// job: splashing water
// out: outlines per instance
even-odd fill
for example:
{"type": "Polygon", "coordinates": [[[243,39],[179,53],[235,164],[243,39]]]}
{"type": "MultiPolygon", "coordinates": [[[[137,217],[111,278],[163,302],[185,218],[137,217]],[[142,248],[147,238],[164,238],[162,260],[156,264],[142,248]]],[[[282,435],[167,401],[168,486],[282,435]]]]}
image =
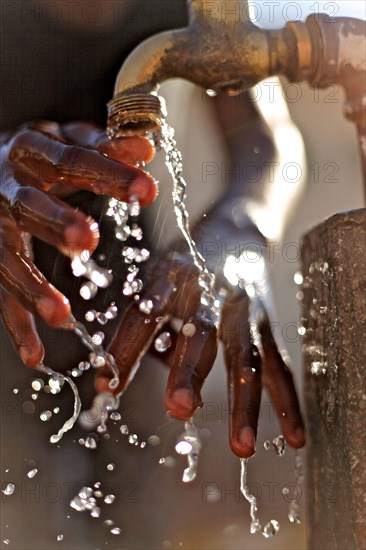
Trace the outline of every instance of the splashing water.
{"type": "Polygon", "coordinates": [[[55,371],[41,363],[36,369],[46,374],[51,377],[55,377],[63,381],[68,383],[73,392],[74,396],[74,410],[73,414],[64,424],[60,429],[57,434],[52,435],[50,438],[50,443],[56,443],[60,441],[65,432],[71,430],[75,423],[80,413],[81,407],[81,402],[77,388],[75,384],[71,378],[55,371]]]}
{"type": "Polygon", "coordinates": [[[275,437],[272,442],[273,447],[277,456],[284,456],[286,447],[286,442],[283,435],[278,435],[280,436],[275,437]]]}
{"type": "Polygon", "coordinates": [[[163,353],[168,350],[171,346],[172,345],[172,341],[171,336],[169,332],[165,331],[166,332],[162,332],[155,340],[154,343],[154,347],[158,353],[163,353]]]}
{"type": "Polygon", "coordinates": [[[8,496],[12,495],[15,491],[15,485],[12,483],[8,483],[4,489],[3,488],[2,493],[8,496]]]}
{"type": "Polygon", "coordinates": [[[200,451],[202,447],[202,443],[199,434],[199,430],[194,424],[192,419],[185,423],[185,430],[180,436],[175,448],[177,453],[187,455],[188,467],[183,471],[182,481],[186,483],[191,482],[196,478],[197,474],[198,460],[200,451]]]}
{"type": "Polygon", "coordinates": [[[174,209],[178,226],[189,247],[194,263],[199,270],[199,283],[202,289],[201,298],[201,303],[211,308],[212,312],[217,313],[218,303],[214,295],[215,276],[207,268],[205,260],[198,250],[196,244],[191,235],[189,225],[189,215],[185,205],[186,191],[186,183],[181,174],[183,169],[182,160],[182,154],[177,148],[173,129],[168,125],[166,121],[163,121],[160,137],[158,144],[165,152],[165,157],[167,167],[171,175],[173,182],[173,187],[172,194],[174,209]]]}
{"type": "Polygon", "coordinates": [[[73,325],[74,334],[78,335],[82,343],[92,352],[89,357],[90,363],[96,368],[107,366],[112,371],[113,377],[109,383],[109,387],[112,389],[116,388],[119,384],[119,372],[113,356],[105,351],[101,345],[96,343],[90,335],[83,324],[75,319],[72,315],[70,320],[73,325]]]}
{"type": "MultiPolygon", "coordinates": [[[[295,467],[294,472],[296,487],[301,495],[301,489],[303,482],[304,478],[303,471],[302,458],[299,450],[295,450],[295,467]]],[[[298,502],[297,501],[297,496],[295,491],[294,498],[289,502],[288,518],[290,522],[297,525],[301,524],[301,520],[298,502]]]]}
{"type": "Polygon", "coordinates": [[[280,528],[279,523],[275,520],[270,520],[263,528],[263,529],[262,533],[265,538],[270,538],[274,536],[278,532],[280,528]]]}
{"type": "Polygon", "coordinates": [[[241,467],[240,484],[240,488],[241,492],[250,505],[250,514],[251,520],[250,529],[250,533],[253,534],[257,533],[261,528],[259,520],[257,516],[257,502],[256,497],[250,494],[247,485],[247,469],[248,459],[240,458],[241,467]]]}

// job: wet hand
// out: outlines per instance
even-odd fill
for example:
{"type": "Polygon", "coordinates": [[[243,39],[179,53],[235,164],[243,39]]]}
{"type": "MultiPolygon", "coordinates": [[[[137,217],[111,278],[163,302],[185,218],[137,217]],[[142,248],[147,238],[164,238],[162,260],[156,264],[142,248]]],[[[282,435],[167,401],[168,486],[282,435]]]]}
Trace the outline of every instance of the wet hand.
{"type": "Polygon", "coordinates": [[[0,313],[13,343],[24,363],[30,367],[35,367],[43,360],[44,350],[36,329],[34,315],[39,315],[47,324],[62,327],[70,317],[70,306],[67,298],[51,285],[33,263],[31,237],[34,236],[54,246],[70,257],[85,250],[91,253],[97,247],[99,236],[97,223],[59,199],[81,189],[127,201],[132,196],[137,197],[143,207],[149,205],[156,196],[156,184],[152,178],[131,164],[152,159],[154,151],[149,141],[143,138],[121,138],[110,142],[103,131],[92,125],[84,123],[74,123],[61,126],[51,122],[28,123],[17,130],[1,134],[0,227],[0,313]]]}
{"type": "MultiPolygon", "coordinates": [[[[267,386],[276,408],[284,436],[289,444],[296,448],[304,445],[304,434],[301,415],[291,373],[284,361],[272,333],[269,319],[260,292],[252,291],[255,287],[254,282],[239,285],[238,275],[232,272],[229,257],[221,268],[217,278],[217,296],[220,306],[216,311],[202,304],[200,299],[202,289],[199,284],[199,272],[189,252],[180,246],[180,250],[171,252],[164,258],[160,258],[151,270],[151,275],[138,302],[133,302],[123,315],[119,328],[110,346],[110,351],[114,356],[120,372],[120,384],[115,393],[121,393],[128,385],[142,357],[148,350],[165,362],[170,369],[165,397],[165,407],[173,417],[183,420],[191,418],[196,408],[202,406],[201,388],[213,365],[216,356],[219,338],[223,342],[228,378],[230,417],[230,444],[234,453],[241,457],[248,457],[254,454],[262,386],[267,386]],[[153,341],[163,331],[169,331],[172,345],[163,353],[158,353],[154,350],[153,341]],[[181,329],[175,333],[171,323],[173,319],[184,320],[181,329]]],[[[99,368],[96,374],[96,388],[98,392],[109,391],[110,372],[99,368]]],[[[263,287],[263,274],[258,274],[258,285],[263,287]]],[[[239,260],[234,267],[241,265],[239,260]]]]}

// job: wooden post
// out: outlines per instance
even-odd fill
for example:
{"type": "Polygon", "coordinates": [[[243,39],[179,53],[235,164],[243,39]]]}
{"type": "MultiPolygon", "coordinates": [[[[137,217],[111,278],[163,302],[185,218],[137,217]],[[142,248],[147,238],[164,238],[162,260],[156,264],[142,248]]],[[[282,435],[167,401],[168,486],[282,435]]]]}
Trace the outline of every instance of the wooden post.
{"type": "Polygon", "coordinates": [[[303,350],[305,377],[305,396],[307,412],[307,472],[308,546],[310,550],[360,550],[366,548],[366,508],[365,501],[366,479],[366,224],[366,208],[335,215],[314,228],[304,237],[302,249],[303,280],[303,294],[302,323],[306,331],[303,341],[303,350]]]}

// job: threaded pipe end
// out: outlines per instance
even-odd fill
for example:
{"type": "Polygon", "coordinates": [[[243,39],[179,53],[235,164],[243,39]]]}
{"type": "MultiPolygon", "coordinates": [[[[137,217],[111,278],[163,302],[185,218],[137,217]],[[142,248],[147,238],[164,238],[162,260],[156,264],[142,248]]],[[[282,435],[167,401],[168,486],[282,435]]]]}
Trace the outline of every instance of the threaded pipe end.
{"type": "Polygon", "coordinates": [[[135,135],[144,135],[150,132],[154,133],[160,131],[163,121],[166,116],[166,108],[164,99],[152,93],[131,93],[127,94],[123,94],[113,98],[108,104],[108,117],[107,132],[108,136],[112,138],[135,135]]]}

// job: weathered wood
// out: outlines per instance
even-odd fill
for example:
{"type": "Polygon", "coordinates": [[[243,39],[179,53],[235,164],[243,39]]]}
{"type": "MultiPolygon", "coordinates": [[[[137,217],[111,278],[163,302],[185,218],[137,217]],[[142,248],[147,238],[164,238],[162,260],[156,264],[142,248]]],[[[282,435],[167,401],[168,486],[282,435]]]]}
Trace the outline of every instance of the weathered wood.
{"type": "Polygon", "coordinates": [[[305,394],[307,413],[307,472],[309,549],[314,550],[360,550],[366,548],[366,508],[365,501],[366,479],[366,388],[365,384],[366,364],[366,208],[335,215],[314,228],[304,237],[302,251],[303,275],[303,324],[306,330],[303,342],[305,381],[305,394]]]}

